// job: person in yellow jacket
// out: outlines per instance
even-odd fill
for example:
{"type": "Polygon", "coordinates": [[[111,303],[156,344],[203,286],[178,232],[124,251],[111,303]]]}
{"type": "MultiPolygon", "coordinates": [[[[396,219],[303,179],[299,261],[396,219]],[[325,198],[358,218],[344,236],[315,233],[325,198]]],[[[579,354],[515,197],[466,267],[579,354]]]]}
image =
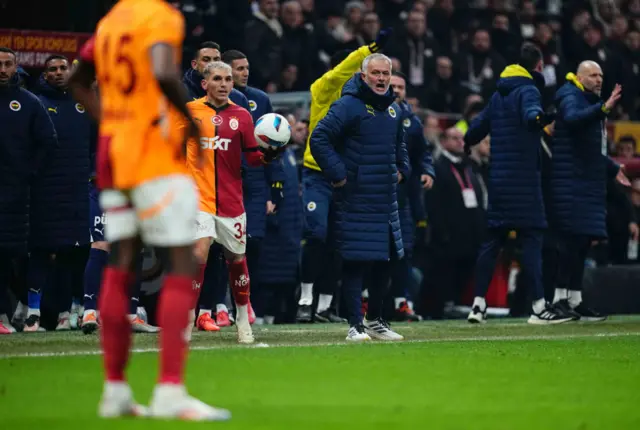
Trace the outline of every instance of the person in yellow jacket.
{"type": "MultiPolygon", "coordinates": [[[[298,305],[297,322],[312,322],[315,317],[312,308],[313,298],[313,285],[321,272],[329,277],[334,271],[327,265],[332,261],[331,254],[326,245],[329,211],[333,190],[331,185],[323,175],[310,150],[308,140],[303,159],[302,179],[305,222],[304,234],[305,244],[302,251],[301,293],[298,305]]],[[[360,68],[363,61],[367,56],[380,50],[387,42],[392,32],[390,28],[379,31],[375,41],[352,52],[340,51],[331,57],[331,69],[313,83],[310,88],[311,100],[309,131],[309,140],[318,122],[327,114],[331,105],[340,98],[343,86],[360,68]]],[[[322,322],[338,322],[343,321],[329,309],[332,301],[333,286],[338,280],[328,279],[323,284],[329,287],[326,291],[321,291],[319,296],[316,319],[322,322]]]]}

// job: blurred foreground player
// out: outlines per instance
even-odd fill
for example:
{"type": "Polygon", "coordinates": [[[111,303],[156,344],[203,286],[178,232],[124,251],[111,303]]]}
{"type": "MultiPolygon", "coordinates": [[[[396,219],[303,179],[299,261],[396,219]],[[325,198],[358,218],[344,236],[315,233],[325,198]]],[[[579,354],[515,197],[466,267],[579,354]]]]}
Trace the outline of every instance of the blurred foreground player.
{"type": "Polygon", "coordinates": [[[166,269],[158,310],[160,328],[160,373],[149,411],[151,416],[199,421],[230,419],[230,412],[211,407],[188,395],[182,382],[188,345],[185,332],[194,298],[192,283],[197,271],[193,255],[193,240],[198,196],[182,155],[183,137],[179,131],[169,127],[173,117],[184,116],[188,124],[188,135],[199,140],[198,127],[186,107],[188,99],[179,77],[180,52],[183,39],[184,18],[162,0],[122,0],[100,21],[95,35],[82,50],[80,64],[70,79],[75,96],[100,123],[97,171],[101,205],[109,218],[104,236],[111,245],[108,265],[104,272],[99,308],[106,380],[99,410],[99,416],[113,418],[128,415],[143,415],[146,411],[133,400],[132,392],[125,378],[131,340],[130,324],[128,318],[129,290],[135,280],[134,271],[142,240],[157,249],[166,269]],[[100,101],[90,87],[97,73],[100,101]]]}
{"type": "MultiPolygon", "coordinates": [[[[223,246],[236,307],[236,325],[239,343],[253,343],[254,339],[249,320],[250,279],[245,256],[247,239],[246,228],[246,215],[243,203],[242,180],[242,154],[250,166],[261,165],[277,153],[273,151],[262,157],[254,136],[253,119],[248,111],[230,102],[229,95],[233,85],[231,65],[221,62],[212,62],[204,68],[204,84],[208,96],[189,103],[188,108],[196,122],[201,125],[202,137],[198,139],[189,139],[187,146],[187,165],[197,185],[200,195],[200,207],[195,223],[196,255],[200,268],[199,275],[194,286],[199,291],[203,281],[210,247],[214,241],[223,246]],[[199,154],[203,151],[203,161],[200,165],[199,154]]],[[[189,126],[188,121],[181,119],[179,129],[189,126]]],[[[195,311],[191,318],[195,320],[195,311]]]]}

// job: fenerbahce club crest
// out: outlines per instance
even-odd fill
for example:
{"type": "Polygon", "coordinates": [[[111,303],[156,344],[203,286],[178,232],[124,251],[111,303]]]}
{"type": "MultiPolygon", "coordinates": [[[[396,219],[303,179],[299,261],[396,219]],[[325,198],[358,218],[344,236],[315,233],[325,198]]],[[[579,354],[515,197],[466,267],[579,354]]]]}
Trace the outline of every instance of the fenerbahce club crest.
{"type": "Polygon", "coordinates": [[[21,104],[16,100],[12,100],[9,105],[10,109],[15,112],[20,111],[21,109],[21,104]]]}
{"type": "Polygon", "coordinates": [[[394,108],[390,106],[388,109],[388,111],[389,115],[393,118],[396,118],[396,112],[394,108]]]}
{"type": "Polygon", "coordinates": [[[85,112],[85,108],[82,104],[78,103],[76,103],[75,108],[76,109],[78,113],[83,113],[85,112]]]}

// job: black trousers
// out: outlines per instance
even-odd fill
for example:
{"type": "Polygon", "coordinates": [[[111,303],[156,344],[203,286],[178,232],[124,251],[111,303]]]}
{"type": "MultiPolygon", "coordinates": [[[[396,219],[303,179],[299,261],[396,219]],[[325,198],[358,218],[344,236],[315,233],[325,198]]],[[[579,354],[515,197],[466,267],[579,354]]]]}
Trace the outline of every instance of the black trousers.
{"type": "Polygon", "coordinates": [[[591,237],[583,235],[562,234],[559,238],[559,264],[556,282],[557,288],[572,290],[577,291],[582,291],[582,287],[585,265],[585,261],[591,245],[591,237]]]}
{"type": "MultiPolygon", "coordinates": [[[[521,278],[531,295],[532,300],[536,301],[544,298],[544,292],[542,280],[542,255],[543,231],[539,229],[516,229],[518,240],[522,249],[521,266],[521,278]]],[[[497,229],[489,229],[487,237],[480,249],[476,265],[475,278],[475,297],[485,297],[494,273],[499,252],[506,242],[511,229],[501,228],[497,229]]]]}
{"type": "Polygon", "coordinates": [[[476,255],[458,255],[441,254],[434,252],[430,257],[430,261],[429,268],[423,281],[423,300],[421,300],[425,307],[426,314],[434,319],[443,319],[444,304],[449,301],[459,303],[464,289],[473,277],[476,260],[476,255]]]}

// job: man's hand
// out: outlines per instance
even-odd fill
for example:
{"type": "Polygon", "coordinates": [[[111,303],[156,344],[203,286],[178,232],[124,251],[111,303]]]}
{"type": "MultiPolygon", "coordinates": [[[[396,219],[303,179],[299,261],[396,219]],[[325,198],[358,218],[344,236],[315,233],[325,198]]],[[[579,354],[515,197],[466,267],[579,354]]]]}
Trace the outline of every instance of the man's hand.
{"type": "Polygon", "coordinates": [[[263,153],[263,161],[268,164],[269,163],[276,159],[279,155],[285,151],[285,146],[284,146],[277,148],[269,146],[270,147],[266,148],[261,147],[261,149],[263,153]]]}
{"type": "Polygon", "coordinates": [[[421,178],[421,181],[423,189],[427,189],[428,190],[432,188],[434,182],[433,178],[430,175],[426,174],[422,174],[420,180],[421,178]]]}
{"type": "Polygon", "coordinates": [[[267,204],[267,214],[276,213],[284,198],[283,183],[279,181],[271,182],[270,195],[270,200],[267,204]],[[271,211],[269,211],[269,204],[271,204],[271,211]]]}
{"type": "Polygon", "coordinates": [[[607,112],[611,111],[615,106],[618,101],[621,97],[622,88],[620,84],[616,84],[614,89],[611,95],[607,101],[605,102],[604,106],[607,112]]]}
{"type": "Polygon", "coordinates": [[[269,200],[266,204],[266,214],[269,215],[275,214],[276,210],[276,206],[273,202],[269,200]]]}
{"type": "Polygon", "coordinates": [[[346,178],[338,182],[333,182],[331,185],[335,188],[341,188],[346,184],[347,180],[346,178]]]}
{"type": "Polygon", "coordinates": [[[626,187],[630,187],[631,185],[630,181],[629,180],[624,173],[623,168],[621,167],[618,172],[616,176],[616,181],[622,185],[626,187]]]}
{"type": "Polygon", "coordinates": [[[637,223],[633,222],[629,223],[629,232],[631,236],[631,237],[634,241],[638,241],[638,240],[640,236],[640,229],[637,223]]]}
{"type": "Polygon", "coordinates": [[[404,179],[404,177],[400,171],[397,171],[398,183],[401,183],[404,179]]]}
{"type": "Polygon", "coordinates": [[[390,38],[393,32],[392,26],[387,28],[383,29],[378,33],[374,42],[369,45],[369,47],[372,53],[378,52],[379,50],[383,49],[386,44],[390,38]]]}

